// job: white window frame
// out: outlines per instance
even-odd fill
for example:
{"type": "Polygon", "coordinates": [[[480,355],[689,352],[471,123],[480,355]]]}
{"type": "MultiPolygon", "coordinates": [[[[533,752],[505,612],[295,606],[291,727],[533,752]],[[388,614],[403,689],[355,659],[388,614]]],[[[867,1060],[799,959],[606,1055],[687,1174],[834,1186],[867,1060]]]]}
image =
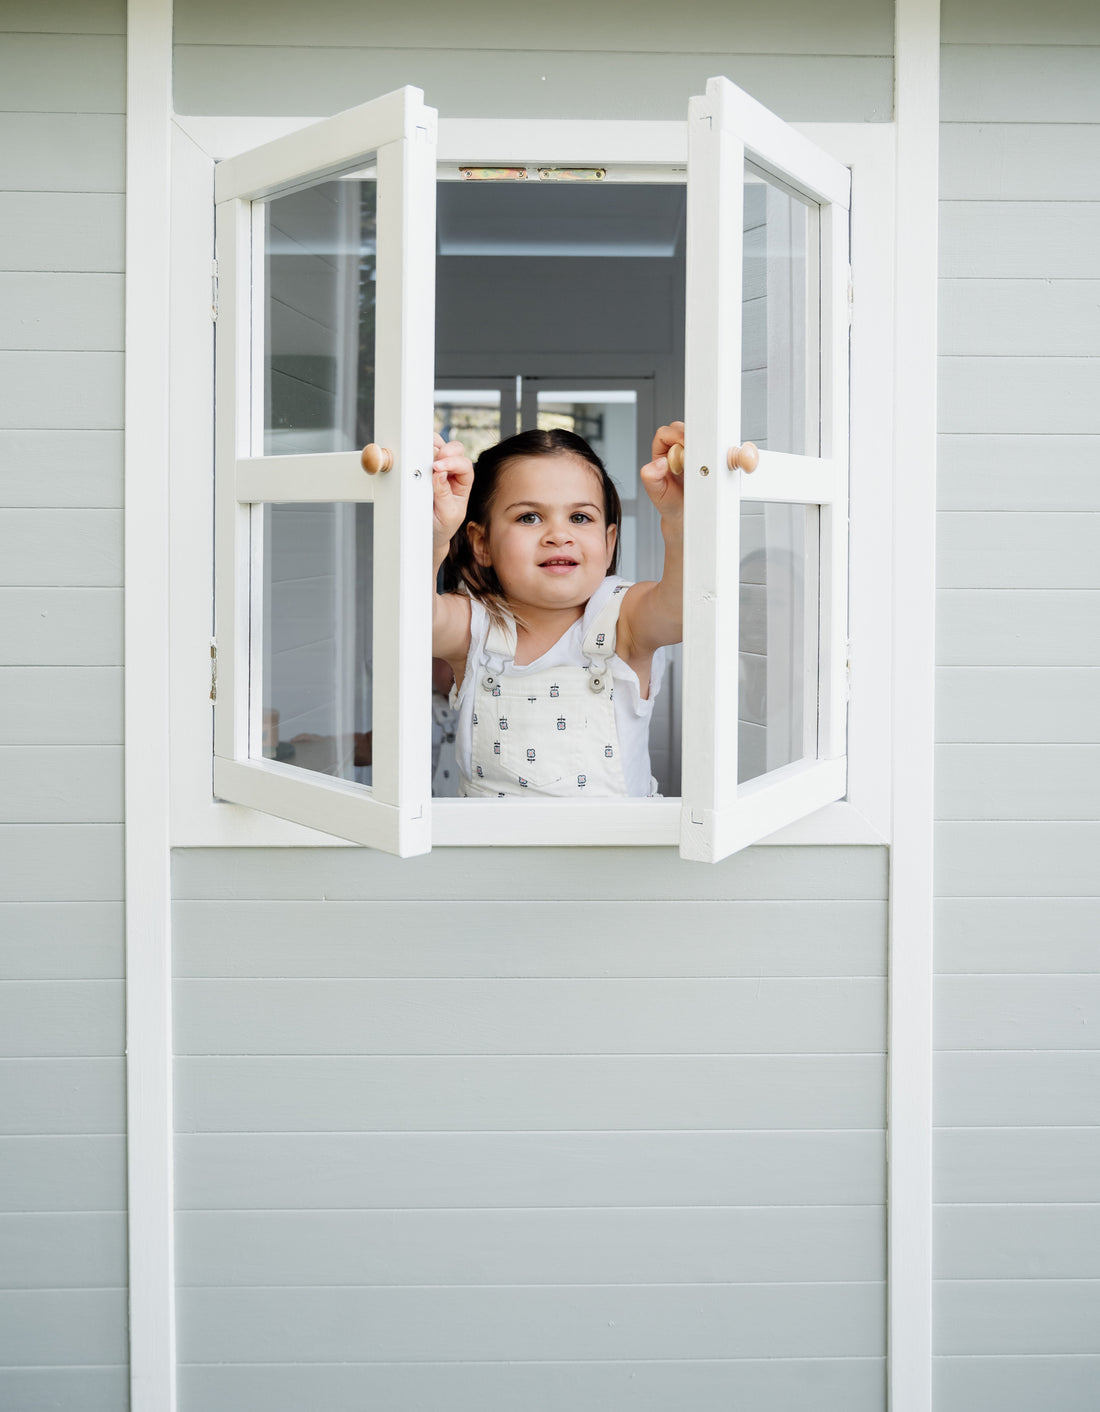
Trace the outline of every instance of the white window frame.
{"type": "Polygon", "coordinates": [[[336,830],[345,838],[403,856],[429,851],[430,841],[428,755],[416,746],[427,733],[428,666],[417,629],[429,620],[431,579],[425,523],[430,512],[432,302],[411,285],[418,271],[435,258],[431,238],[435,193],[435,115],[410,88],[329,118],[304,136],[291,135],[218,164],[215,176],[218,287],[215,541],[217,680],[214,720],[214,793],[221,799],[336,830]],[[350,157],[376,165],[378,201],[377,339],[387,356],[377,359],[375,437],[393,452],[393,472],[368,476],[356,451],[264,455],[262,417],[262,324],[265,292],[257,251],[262,248],[262,199],[298,188],[321,171],[347,170],[350,157]],[[263,508],[266,503],[372,504],[375,548],[372,641],[378,679],[387,685],[373,700],[374,735],[383,742],[369,787],[262,758],[258,601],[264,571],[263,508]]]}
{"type": "MultiPolygon", "coordinates": [[[[213,378],[210,300],[214,163],[308,124],[308,119],[177,118],[174,122],[172,332],[172,542],[171,838],[173,846],[334,846],[349,841],[214,798],[210,785],[211,496],[210,391],[213,378]]],[[[847,797],[760,840],[774,845],[888,842],[890,830],[890,560],[888,540],[880,532],[892,515],[892,444],[894,134],[889,124],[801,125],[798,130],[851,169],[853,176],[852,256],[855,273],[852,345],[850,632],[852,643],[847,797]]],[[[524,161],[552,165],[626,164],[643,177],[681,181],[687,158],[687,122],[654,122],[443,120],[439,124],[439,162],[487,165],[524,161]]],[[[472,809],[465,801],[437,800],[432,803],[432,845],[678,845],[680,833],[680,801],[514,801],[472,809]]]]}

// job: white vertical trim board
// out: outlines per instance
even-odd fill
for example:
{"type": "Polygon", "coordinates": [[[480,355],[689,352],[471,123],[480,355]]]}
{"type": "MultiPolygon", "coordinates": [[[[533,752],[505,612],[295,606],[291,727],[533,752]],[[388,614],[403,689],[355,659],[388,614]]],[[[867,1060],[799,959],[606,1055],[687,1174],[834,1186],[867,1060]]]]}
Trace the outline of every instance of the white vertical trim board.
{"type": "Polygon", "coordinates": [[[895,471],[893,644],[893,794],[890,902],[888,1149],[888,1359],[890,1412],[930,1412],[932,1395],[932,989],[935,523],[939,70],[939,0],[895,0],[895,112],[897,143],[897,271],[895,305],[895,471]]]}
{"type": "Polygon", "coordinates": [[[131,1412],[173,1412],[175,1401],[169,803],[168,479],[169,353],[165,332],[168,326],[172,0],[129,0],[127,26],[125,426],[125,851],[130,1400],[131,1412]]]}

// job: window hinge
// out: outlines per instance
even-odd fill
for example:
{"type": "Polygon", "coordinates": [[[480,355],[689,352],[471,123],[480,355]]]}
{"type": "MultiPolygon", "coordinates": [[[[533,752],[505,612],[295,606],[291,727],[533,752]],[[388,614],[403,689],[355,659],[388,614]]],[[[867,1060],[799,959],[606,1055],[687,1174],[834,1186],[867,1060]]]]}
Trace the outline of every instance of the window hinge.
{"type": "Polygon", "coordinates": [[[847,291],[847,315],[849,327],[852,323],[854,298],[852,272],[850,265],[848,270],[847,291]]]}
{"type": "Polygon", "coordinates": [[[211,319],[216,322],[219,311],[219,286],[218,263],[216,259],[211,262],[211,319]]]}
{"type": "Polygon", "coordinates": [[[851,671],[852,659],[851,642],[847,643],[847,653],[845,675],[845,700],[851,700],[851,671]]]}
{"type": "Polygon", "coordinates": [[[217,653],[216,640],[212,638],[210,641],[210,683],[209,698],[211,702],[216,701],[217,671],[217,653]]]}

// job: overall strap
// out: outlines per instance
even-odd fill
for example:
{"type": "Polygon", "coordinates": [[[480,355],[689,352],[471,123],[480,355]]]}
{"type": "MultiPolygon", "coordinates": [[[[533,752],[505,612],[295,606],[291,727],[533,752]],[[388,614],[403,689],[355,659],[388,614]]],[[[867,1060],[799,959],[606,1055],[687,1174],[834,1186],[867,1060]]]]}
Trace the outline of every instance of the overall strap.
{"type": "Polygon", "coordinates": [[[503,672],[506,664],[514,660],[517,643],[517,634],[514,619],[506,619],[502,625],[490,618],[488,631],[486,637],[483,652],[484,665],[492,672],[498,675],[503,672]]]}
{"type": "Polygon", "coordinates": [[[631,585],[624,583],[617,586],[606,603],[596,615],[585,634],[581,652],[594,663],[597,658],[601,669],[605,671],[607,660],[615,653],[617,637],[617,625],[625,591],[631,585]]]}

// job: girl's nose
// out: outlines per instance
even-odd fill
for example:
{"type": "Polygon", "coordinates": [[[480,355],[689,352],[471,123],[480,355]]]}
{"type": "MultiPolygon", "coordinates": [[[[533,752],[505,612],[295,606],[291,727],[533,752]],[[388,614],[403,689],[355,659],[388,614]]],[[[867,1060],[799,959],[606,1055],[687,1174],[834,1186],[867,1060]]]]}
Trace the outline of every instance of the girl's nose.
{"type": "Polygon", "coordinates": [[[568,542],[572,537],[572,525],[567,521],[565,522],[548,524],[546,529],[545,538],[549,541],[556,543],[568,542]]]}

